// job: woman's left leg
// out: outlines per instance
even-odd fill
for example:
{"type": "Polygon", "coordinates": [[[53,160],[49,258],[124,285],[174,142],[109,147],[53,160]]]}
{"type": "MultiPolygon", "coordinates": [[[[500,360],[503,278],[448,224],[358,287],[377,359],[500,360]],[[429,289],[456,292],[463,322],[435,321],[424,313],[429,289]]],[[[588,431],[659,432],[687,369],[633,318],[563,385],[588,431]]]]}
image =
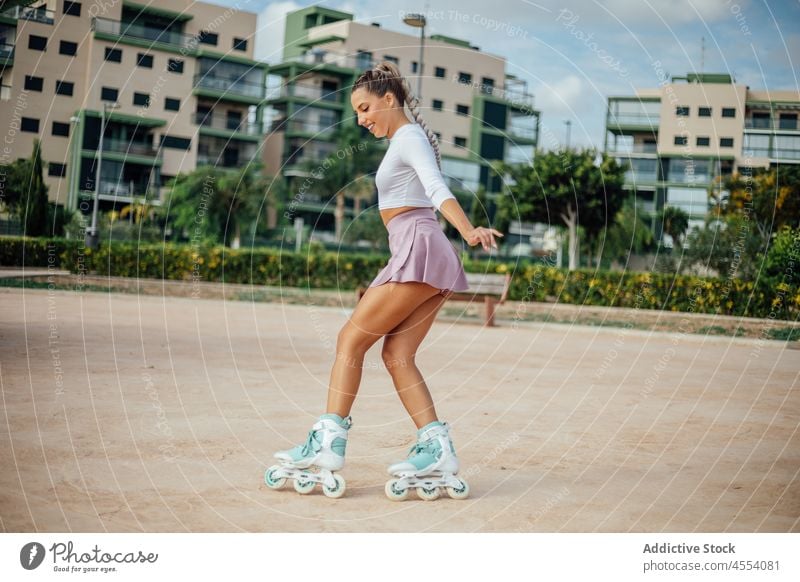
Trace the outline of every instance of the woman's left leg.
{"type": "Polygon", "coordinates": [[[436,420],[437,416],[429,390],[415,362],[415,356],[419,346],[428,332],[439,310],[446,300],[447,295],[437,294],[420,305],[412,313],[385,336],[382,351],[382,358],[391,376],[396,389],[404,406],[415,423],[418,429],[436,420]]]}

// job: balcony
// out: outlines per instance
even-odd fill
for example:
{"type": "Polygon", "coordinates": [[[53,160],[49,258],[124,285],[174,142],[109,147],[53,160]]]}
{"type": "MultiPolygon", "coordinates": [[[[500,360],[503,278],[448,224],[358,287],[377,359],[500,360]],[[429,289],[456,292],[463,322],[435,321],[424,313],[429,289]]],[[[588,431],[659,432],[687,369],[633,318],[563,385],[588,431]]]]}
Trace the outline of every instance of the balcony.
{"type": "Polygon", "coordinates": [[[335,119],[328,123],[307,121],[296,119],[287,120],[284,118],[273,120],[269,131],[286,131],[290,133],[304,133],[311,134],[315,137],[330,137],[337,129],[338,123],[335,119]]]}
{"type": "MultiPolygon", "coordinates": [[[[158,191],[158,187],[147,187],[135,184],[126,184],[120,181],[103,179],[99,182],[99,196],[101,199],[121,201],[131,201],[136,198],[157,196],[158,191]]],[[[90,198],[95,196],[95,190],[82,189],[80,194],[84,197],[90,198]]]]}
{"type": "Polygon", "coordinates": [[[54,11],[43,8],[36,8],[19,5],[2,12],[2,15],[18,20],[28,20],[50,25],[54,25],[54,11]]]}
{"type": "Polygon", "coordinates": [[[197,39],[193,36],[160,28],[101,18],[92,18],[92,27],[95,33],[105,34],[124,39],[129,39],[151,43],[159,43],[180,49],[194,50],[197,46],[197,39]]]}
{"type": "Polygon", "coordinates": [[[15,45],[4,43],[0,45],[0,67],[8,66],[13,64],[15,45]]]}
{"type": "Polygon", "coordinates": [[[194,78],[194,84],[195,88],[211,90],[222,94],[222,98],[229,97],[241,97],[258,102],[263,99],[264,93],[264,85],[260,83],[249,82],[238,78],[221,77],[208,74],[197,74],[194,78]]]}
{"type": "Polygon", "coordinates": [[[631,144],[620,143],[616,144],[609,144],[607,151],[608,153],[617,154],[657,154],[657,144],[631,144]]]}
{"type": "Polygon", "coordinates": [[[770,147],[764,148],[749,148],[745,147],[743,150],[743,156],[751,158],[768,158],[774,160],[800,160],[800,150],[794,149],[770,147]]]}
{"type": "Polygon", "coordinates": [[[204,128],[241,133],[251,136],[260,136],[262,127],[260,123],[238,119],[225,117],[211,113],[195,113],[194,119],[194,123],[204,128]]]}
{"type": "Polygon", "coordinates": [[[336,103],[340,103],[339,88],[333,91],[325,89],[320,86],[307,83],[297,82],[292,83],[286,83],[276,87],[270,88],[267,94],[267,100],[276,100],[280,98],[293,97],[298,97],[315,101],[319,100],[336,103]]]}
{"type": "Polygon", "coordinates": [[[151,144],[115,139],[104,138],[103,143],[103,152],[110,152],[149,157],[158,157],[158,152],[151,144]]]}
{"type": "Polygon", "coordinates": [[[761,118],[745,117],[745,129],[769,130],[792,131],[797,131],[800,129],[797,118],[789,119],[780,119],[776,122],[769,118],[761,118]]]}
{"type": "Polygon", "coordinates": [[[0,85],[0,101],[7,101],[11,99],[12,90],[11,86],[5,85],[0,85]]]}
{"type": "Polygon", "coordinates": [[[329,51],[318,49],[313,49],[296,56],[288,58],[286,62],[297,62],[314,65],[330,65],[342,68],[360,69],[366,69],[373,66],[376,62],[361,56],[354,56],[350,54],[342,52],[329,51]]]}
{"type": "Polygon", "coordinates": [[[612,127],[628,126],[631,127],[640,127],[650,129],[654,129],[658,128],[660,121],[660,115],[647,114],[643,113],[627,113],[613,114],[609,113],[607,120],[607,126],[612,127]]]}

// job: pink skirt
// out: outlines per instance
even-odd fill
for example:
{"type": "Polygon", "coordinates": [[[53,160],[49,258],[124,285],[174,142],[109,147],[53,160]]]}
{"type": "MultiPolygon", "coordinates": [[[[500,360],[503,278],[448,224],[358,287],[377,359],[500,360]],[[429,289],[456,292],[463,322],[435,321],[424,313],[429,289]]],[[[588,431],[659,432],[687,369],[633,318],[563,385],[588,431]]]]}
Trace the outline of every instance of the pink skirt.
{"type": "Polygon", "coordinates": [[[466,291],[468,287],[466,276],[459,257],[453,245],[445,235],[432,207],[422,207],[398,214],[390,220],[387,226],[391,256],[386,266],[378,274],[369,286],[373,287],[388,282],[423,282],[441,290],[443,294],[449,291],[466,291]]]}

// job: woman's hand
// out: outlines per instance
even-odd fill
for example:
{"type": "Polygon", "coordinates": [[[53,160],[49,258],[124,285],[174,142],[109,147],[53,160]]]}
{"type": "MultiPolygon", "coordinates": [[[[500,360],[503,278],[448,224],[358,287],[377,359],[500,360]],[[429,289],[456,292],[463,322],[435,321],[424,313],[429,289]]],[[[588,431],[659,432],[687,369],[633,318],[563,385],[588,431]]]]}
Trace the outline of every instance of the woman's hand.
{"type": "Polygon", "coordinates": [[[484,250],[489,250],[489,245],[497,250],[497,245],[494,239],[494,236],[504,237],[504,235],[495,229],[483,227],[477,227],[464,233],[464,238],[470,246],[474,246],[480,243],[483,245],[484,250]]]}

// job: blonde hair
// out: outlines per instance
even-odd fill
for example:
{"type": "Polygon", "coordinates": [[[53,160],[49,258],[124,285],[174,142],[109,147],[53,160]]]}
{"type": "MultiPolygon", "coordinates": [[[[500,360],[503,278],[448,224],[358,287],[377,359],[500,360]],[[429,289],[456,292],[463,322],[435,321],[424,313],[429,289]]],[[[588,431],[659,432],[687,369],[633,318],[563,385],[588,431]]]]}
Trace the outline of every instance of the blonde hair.
{"type": "Polygon", "coordinates": [[[361,74],[353,85],[351,93],[360,88],[364,88],[370,93],[382,97],[390,90],[398,101],[407,105],[415,122],[421,126],[427,137],[433,149],[438,167],[441,171],[441,157],[438,139],[435,134],[429,127],[421,115],[419,108],[419,99],[413,95],[408,81],[400,72],[397,66],[389,61],[382,61],[370,69],[365,71],[361,74]]]}

